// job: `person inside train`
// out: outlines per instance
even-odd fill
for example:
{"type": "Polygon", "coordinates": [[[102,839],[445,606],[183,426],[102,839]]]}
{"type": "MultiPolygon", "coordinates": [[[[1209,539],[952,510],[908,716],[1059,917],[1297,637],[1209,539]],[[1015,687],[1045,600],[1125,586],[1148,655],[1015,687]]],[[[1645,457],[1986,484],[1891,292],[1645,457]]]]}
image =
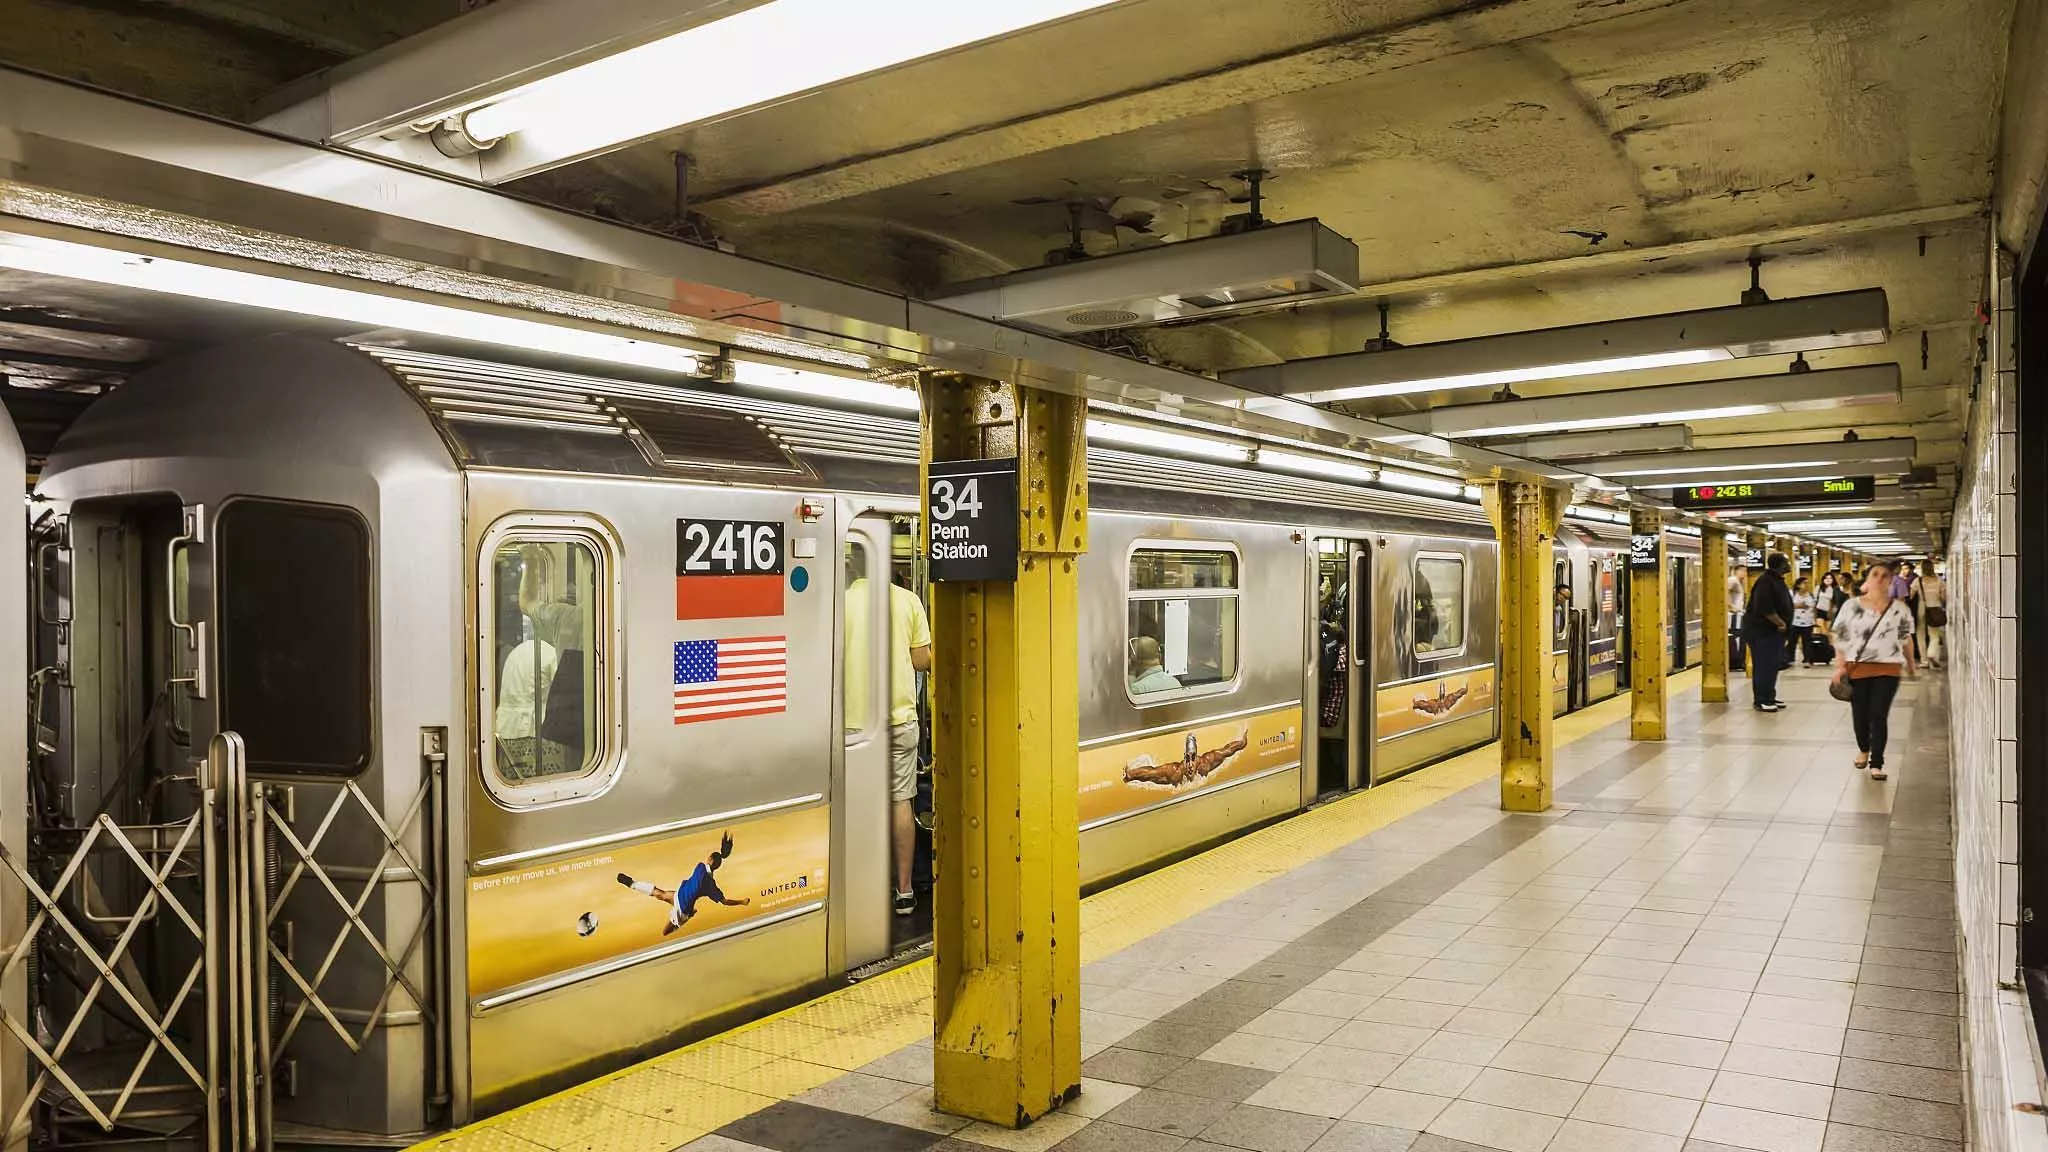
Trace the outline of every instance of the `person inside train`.
{"type": "Polygon", "coordinates": [[[923,737],[919,713],[918,674],[930,671],[933,661],[933,641],[928,614],[921,598],[903,583],[900,573],[888,587],[890,624],[889,646],[890,672],[891,835],[895,875],[893,906],[896,915],[909,916],[915,912],[916,900],[912,868],[916,839],[914,803],[918,789],[918,759],[923,737]]]}
{"type": "Polygon", "coordinates": [[[1786,645],[1794,612],[1792,595],[1783,578],[1790,569],[1790,562],[1783,554],[1773,552],[1769,557],[1765,571],[1752,587],[1743,621],[1742,633],[1751,650],[1751,671],[1754,708],[1759,711],[1776,712],[1785,708],[1777,693],[1778,674],[1786,663],[1786,645]]]}
{"type": "Polygon", "coordinates": [[[1566,638],[1573,596],[1570,584],[1561,582],[1555,585],[1553,597],[1553,634],[1559,641],[1566,638]]]}
{"type": "Polygon", "coordinates": [[[507,655],[497,682],[497,697],[493,723],[498,770],[505,779],[522,779],[544,773],[540,731],[549,690],[558,670],[558,654],[554,647],[537,637],[520,642],[507,655]]]}
{"type": "MultiPolygon", "coordinates": [[[[911,916],[916,908],[913,867],[917,834],[915,809],[920,754],[924,743],[920,709],[919,675],[930,670],[933,662],[932,635],[928,613],[920,596],[906,585],[909,573],[897,571],[888,587],[889,634],[888,638],[890,755],[890,817],[893,872],[893,909],[898,916],[911,916]]],[[[858,555],[849,551],[846,560],[845,642],[849,651],[858,651],[871,642],[868,581],[858,555]]],[[[866,679],[850,660],[846,691],[847,724],[855,728],[869,698],[866,679]]]]}
{"type": "Polygon", "coordinates": [[[1163,649],[1159,640],[1146,634],[1131,639],[1129,646],[1129,690],[1131,695],[1138,696],[1180,689],[1181,681],[1163,668],[1163,649]]]}

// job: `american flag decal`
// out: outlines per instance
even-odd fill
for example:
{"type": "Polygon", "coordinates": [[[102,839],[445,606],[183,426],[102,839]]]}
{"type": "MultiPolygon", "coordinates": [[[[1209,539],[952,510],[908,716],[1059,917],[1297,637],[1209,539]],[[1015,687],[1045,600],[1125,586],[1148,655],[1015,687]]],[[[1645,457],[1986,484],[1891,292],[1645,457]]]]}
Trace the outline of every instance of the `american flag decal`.
{"type": "Polygon", "coordinates": [[[787,696],[787,648],[784,636],[764,636],[676,642],[674,646],[674,723],[681,724],[736,717],[786,712],[787,696]]]}

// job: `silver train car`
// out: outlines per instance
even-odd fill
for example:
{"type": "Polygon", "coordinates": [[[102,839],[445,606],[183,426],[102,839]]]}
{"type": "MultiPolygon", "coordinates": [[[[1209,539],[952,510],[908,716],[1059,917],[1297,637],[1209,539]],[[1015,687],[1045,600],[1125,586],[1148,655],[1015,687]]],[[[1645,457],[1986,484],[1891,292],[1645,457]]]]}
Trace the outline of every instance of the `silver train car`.
{"type": "MultiPolygon", "coordinates": [[[[152,369],[90,407],[58,444],[34,496],[40,519],[38,665],[57,668],[37,714],[40,866],[53,876],[99,818],[154,830],[140,861],[92,859],[80,917],[133,922],[123,1011],[93,1018],[71,1046],[110,1067],[144,1046],[136,1123],[161,1134],[186,1123],[253,1124],[285,1141],[394,1143],[504,1108],[814,989],[916,946],[890,908],[889,725],[908,692],[887,651],[893,583],[918,588],[915,421],[896,413],[833,411],[737,390],[592,377],[414,351],[280,337],[205,351],[152,369]]],[[[1495,542],[1480,505],[1113,450],[1090,450],[1091,548],[1080,569],[1081,885],[1097,886],[1494,738],[1498,633],[1495,542]]],[[[1602,699],[1624,685],[1620,529],[1576,523],[1559,550],[1560,710],[1602,699]]],[[[39,992],[52,1021],[93,997],[49,976],[39,992]]],[[[103,1116],[73,1100],[52,1105],[54,1121],[91,1134],[103,1116]]],[[[1675,608],[1673,666],[1690,663],[1691,618],[1675,608]]],[[[123,1086],[115,1073],[80,1090],[104,1102],[123,1086]]],[[[1686,589],[1682,538],[1673,537],[1673,586],[1686,589]]]]}

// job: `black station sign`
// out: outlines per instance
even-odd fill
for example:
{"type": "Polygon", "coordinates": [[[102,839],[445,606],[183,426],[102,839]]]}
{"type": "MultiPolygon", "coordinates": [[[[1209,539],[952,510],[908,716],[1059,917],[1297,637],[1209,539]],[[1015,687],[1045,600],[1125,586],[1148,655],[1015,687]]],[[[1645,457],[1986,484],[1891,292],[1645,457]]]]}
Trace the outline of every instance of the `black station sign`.
{"type": "Polygon", "coordinates": [[[1674,486],[1673,505],[1685,509],[1721,509],[1816,504],[1853,504],[1870,502],[1874,497],[1874,478],[1869,476],[1763,483],[1711,482],[1674,486]]]}
{"type": "Polygon", "coordinates": [[[1630,536],[1629,567],[1636,570],[1654,570],[1659,568],[1661,535],[1656,533],[1634,534],[1630,536]]]}
{"type": "Polygon", "coordinates": [[[1763,569],[1766,563],[1764,550],[1759,548],[1750,548],[1743,551],[1742,567],[1750,569],[1763,569]]]}
{"type": "Polygon", "coordinates": [[[928,468],[925,516],[929,580],[935,581],[1007,581],[1016,579],[1018,563],[1018,475],[1016,458],[932,462],[928,468]]]}

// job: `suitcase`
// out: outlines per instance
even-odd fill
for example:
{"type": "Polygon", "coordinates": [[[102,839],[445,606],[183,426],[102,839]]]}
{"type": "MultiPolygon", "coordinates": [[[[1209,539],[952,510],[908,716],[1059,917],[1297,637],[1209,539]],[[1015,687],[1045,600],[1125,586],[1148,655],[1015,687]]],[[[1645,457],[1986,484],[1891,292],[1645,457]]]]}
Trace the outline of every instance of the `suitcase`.
{"type": "Polygon", "coordinates": [[[1820,634],[1812,634],[1807,637],[1805,643],[1805,660],[1810,663],[1822,664],[1833,662],[1835,656],[1833,647],[1828,637],[1820,634]]]}

